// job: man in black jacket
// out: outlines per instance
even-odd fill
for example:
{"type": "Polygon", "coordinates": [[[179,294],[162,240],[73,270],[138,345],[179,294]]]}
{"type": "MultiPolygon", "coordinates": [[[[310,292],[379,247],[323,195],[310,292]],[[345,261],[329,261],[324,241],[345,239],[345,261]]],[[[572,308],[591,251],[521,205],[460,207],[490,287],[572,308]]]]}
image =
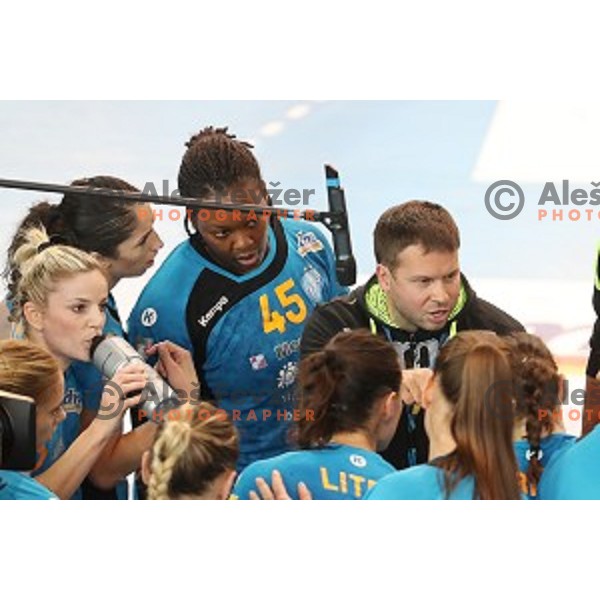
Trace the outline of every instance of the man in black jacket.
{"type": "MultiPolygon", "coordinates": [[[[458,255],[460,243],[459,231],[451,215],[441,206],[427,201],[411,201],[388,209],[380,218],[374,232],[374,246],[377,263],[376,272],[366,284],[353,290],[349,295],[319,306],[311,316],[305,328],[301,343],[302,356],[321,350],[328,340],[341,330],[365,328],[385,337],[395,345],[404,369],[432,369],[441,346],[458,331],[480,329],[493,331],[501,335],[523,330],[523,326],[509,315],[490,303],[477,297],[460,271],[458,255]]],[[[428,442],[424,427],[424,411],[416,405],[405,408],[395,436],[382,456],[399,469],[428,461],[428,442]]]]}

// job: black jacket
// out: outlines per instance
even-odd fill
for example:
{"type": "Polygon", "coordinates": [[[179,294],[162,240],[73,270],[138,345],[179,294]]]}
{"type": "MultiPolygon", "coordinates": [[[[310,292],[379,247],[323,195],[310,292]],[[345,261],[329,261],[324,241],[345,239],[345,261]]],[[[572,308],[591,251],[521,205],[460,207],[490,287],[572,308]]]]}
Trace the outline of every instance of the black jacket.
{"type": "MultiPolygon", "coordinates": [[[[369,312],[365,300],[366,289],[374,281],[374,277],[366,284],[355,289],[347,296],[336,299],[320,306],[313,312],[304,330],[301,342],[301,353],[302,357],[322,349],[333,336],[343,330],[366,328],[389,339],[396,345],[404,368],[433,366],[439,349],[448,338],[456,332],[468,330],[489,330],[501,335],[525,330],[519,322],[492,304],[477,297],[465,277],[461,275],[463,292],[462,305],[442,330],[407,332],[387,325],[369,312]]],[[[396,433],[387,450],[380,454],[398,469],[427,461],[428,443],[424,428],[423,410],[413,416],[410,410],[404,410],[396,433]]]]}

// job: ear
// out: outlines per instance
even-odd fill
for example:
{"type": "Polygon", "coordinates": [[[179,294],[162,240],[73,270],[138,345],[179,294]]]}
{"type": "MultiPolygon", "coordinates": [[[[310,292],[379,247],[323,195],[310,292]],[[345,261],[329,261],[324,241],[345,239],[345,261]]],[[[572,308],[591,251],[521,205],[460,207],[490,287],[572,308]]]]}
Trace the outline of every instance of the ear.
{"type": "Polygon", "coordinates": [[[150,480],[151,475],[150,462],[150,451],[146,450],[142,455],[141,464],[141,473],[142,479],[145,485],[148,485],[150,480]]]}
{"type": "Polygon", "coordinates": [[[382,416],[383,420],[389,420],[395,417],[399,409],[402,412],[403,404],[400,399],[399,393],[394,391],[387,394],[384,398],[382,406],[382,416]]]}
{"type": "Polygon", "coordinates": [[[379,284],[385,293],[390,290],[391,278],[391,274],[388,268],[381,264],[377,264],[376,269],[376,274],[379,284]]]}
{"type": "Polygon", "coordinates": [[[43,330],[44,320],[44,313],[42,308],[38,304],[31,301],[27,301],[23,306],[23,315],[27,325],[36,331],[40,332],[43,330]]]}
{"type": "Polygon", "coordinates": [[[423,400],[424,408],[428,409],[431,405],[433,398],[434,381],[434,377],[433,372],[431,376],[428,380],[425,386],[423,393],[423,400]]]}
{"type": "Polygon", "coordinates": [[[218,499],[225,500],[229,497],[235,481],[237,476],[237,472],[233,470],[229,474],[223,481],[221,489],[218,491],[217,495],[218,499]]]}

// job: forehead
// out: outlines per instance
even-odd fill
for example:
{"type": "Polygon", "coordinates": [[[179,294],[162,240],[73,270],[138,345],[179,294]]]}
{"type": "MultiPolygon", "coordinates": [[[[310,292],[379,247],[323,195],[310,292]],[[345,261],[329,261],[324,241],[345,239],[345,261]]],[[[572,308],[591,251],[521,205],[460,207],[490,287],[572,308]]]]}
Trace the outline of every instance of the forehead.
{"type": "Polygon", "coordinates": [[[414,274],[434,275],[448,273],[457,269],[459,264],[458,250],[452,251],[453,252],[434,250],[426,252],[422,245],[416,244],[407,247],[397,254],[395,271],[414,274]]]}
{"type": "Polygon", "coordinates": [[[135,217],[136,223],[132,237],[140,233],[144,233],[148,230],[152,228],[154,221],[154,213],[150,204],[145,203],[134,205],[131,209],[135,217]]]}
{"type": "Polygon", "coordinates": [[[100,300],[108,295],[108,283],[103,273],[97,269],[83,273],[77,273],[73,275],[59,280],[50,294],[61,299],[80,298],[84,298],[92,300],[100,300]]]}

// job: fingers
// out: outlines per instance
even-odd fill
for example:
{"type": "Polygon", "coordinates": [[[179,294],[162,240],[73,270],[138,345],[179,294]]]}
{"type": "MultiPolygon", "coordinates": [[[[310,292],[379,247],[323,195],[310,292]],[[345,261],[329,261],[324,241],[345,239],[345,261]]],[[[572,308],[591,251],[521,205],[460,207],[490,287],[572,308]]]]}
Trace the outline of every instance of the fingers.
{"type": "Polygon", "coordinates": [[[310,491],[306,485],[302,482],[300,482],[297,487],[298,491],[298,495],[300,500],[313,500],[312,495],[310,491]]]}
{"type": "Polygon", "coordinates": [[[276,500],[287,500],[291,499],[286,490],[281,474],[276,469],[272,473],[272,489],[276,500]]]}
{"type": "Polygon", "coordinates": [[[416,403],[422,406],[426,405],[425,391],[433,373],[430,369],[421,368],[417,369],[412,369],[403,371],[402,378],[402,384],[400,390],[400,397],[403,403],[409,405],[416,403]]]}
{"type": "Polygon", "coordinates": [[[263,478],[259,477],[255,481],[257,487],[263,500],[274,500],[275,498],[271,489],[263,478]]]}

